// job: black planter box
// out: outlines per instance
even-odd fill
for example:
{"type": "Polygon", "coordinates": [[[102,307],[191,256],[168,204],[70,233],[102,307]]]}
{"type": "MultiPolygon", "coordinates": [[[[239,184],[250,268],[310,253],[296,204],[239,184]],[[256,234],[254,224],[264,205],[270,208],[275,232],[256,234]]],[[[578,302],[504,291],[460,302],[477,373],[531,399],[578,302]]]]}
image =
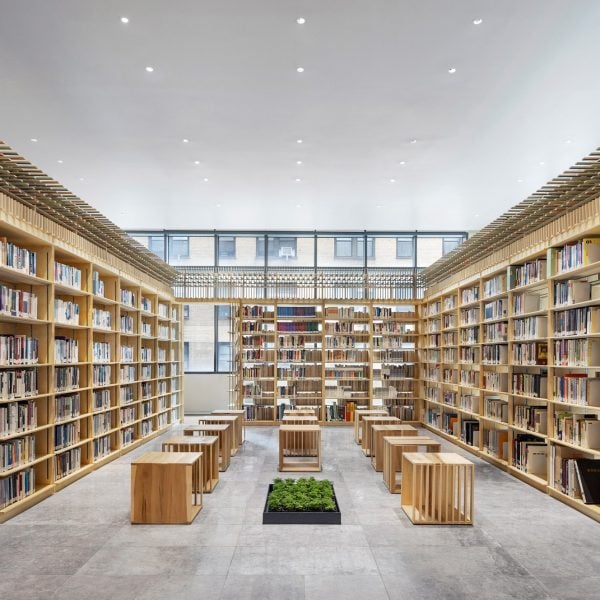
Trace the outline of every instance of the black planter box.
{"type": "Polygon", "coordinates": [[[268,504],[268,499],[274,484],[270,484],[268,490],[267,497],[263,514],[263,524],[308,524],[341,525],[341,514],[335,493],[333,493],[336,511],[304,511],[300,512],[284,511],[269,511],[268,504]]]}

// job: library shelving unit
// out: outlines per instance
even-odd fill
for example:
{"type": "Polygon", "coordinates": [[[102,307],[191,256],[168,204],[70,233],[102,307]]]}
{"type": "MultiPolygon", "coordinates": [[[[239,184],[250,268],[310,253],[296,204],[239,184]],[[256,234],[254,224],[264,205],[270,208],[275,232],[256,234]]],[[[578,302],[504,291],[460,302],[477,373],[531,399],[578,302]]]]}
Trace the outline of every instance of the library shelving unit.
{"type": "Polygon", "coordinates": [[[253,301],[239,302],[237,331],[241,346],[232,350],[237,354],[241,385],[237,408],[244,408],[248,424],[270,425],[278,422],[286,408],[308,408],[314,411],[320,422],[332,425],[352,425],[355,408],[386,406],[390,412],[408,421],[416,420],[419,411],[418,382],[416,359],[418,317],[414,301],[385,304],[361,301],[253,301]]]}
{"type": "Polygon", "coordinates": [[[372,340],[371,344],[372,358],[372,406],[376,408],[385,406],[391,415],[408,422],[416,422],[418,418],[418,372],[417,353],[418,335],[417,328],[418,318],[416,304],[392,305],[375,304],[372,308],[372,340]]]}
{"type": "Polygon", "coordinates": [[[555,224],[550,235],[536,234],[535,244],[527,238],[519,251],[504,250],[503,259],[494,264],[491,258],[478,273],[475,265],[469,275],[451,278],[451,284],[437,283],[423,301],[421,316],[421,379],[425,408],[423,421],[427,427],[530,484],[600,521],[600,505],[585,503],[577,470],[586,466],[579,459],[600,460],[600,225],[581,227],[571,215],[563,225],[555,224]],[[447,335],[455,332],[444,326],[448,298],[456,298],[458,311],[458,337],[447,335]]]}
{"type": "Polygon", "coordinates": [[[183,413],[179,306],[170,294],[168,287],[128,275],[101,255],[77,248],[78,236],[70,235],[73,244],[68,244],[17,218],[11,216],[0,220],[0,523],[182,419],[183,413]],[[164,363],[156,360],[156,349],[164,348],[164,363]]]}

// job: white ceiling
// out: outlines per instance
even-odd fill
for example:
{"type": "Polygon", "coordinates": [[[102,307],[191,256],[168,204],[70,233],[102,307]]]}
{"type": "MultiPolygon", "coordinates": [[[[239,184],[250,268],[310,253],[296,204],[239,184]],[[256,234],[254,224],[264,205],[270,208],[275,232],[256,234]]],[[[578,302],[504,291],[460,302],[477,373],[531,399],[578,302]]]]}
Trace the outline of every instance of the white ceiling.
{"type": "Polygon", "coordinates": [[[596,0],[75,0],[0,0],[0,138],[124,228],[478,229],[600,144],[600,80],[598,76],[600,3],[596,0]]]}

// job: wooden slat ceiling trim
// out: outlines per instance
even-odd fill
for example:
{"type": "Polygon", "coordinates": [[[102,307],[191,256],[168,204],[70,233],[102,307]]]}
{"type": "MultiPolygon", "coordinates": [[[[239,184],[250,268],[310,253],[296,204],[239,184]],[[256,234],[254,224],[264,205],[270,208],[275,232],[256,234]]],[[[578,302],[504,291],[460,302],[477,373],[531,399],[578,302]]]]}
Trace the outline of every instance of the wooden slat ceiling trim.
{"type": "Polygon", "coordinates": [[[171,285],[176,275],[175,269],[171,267],[129,236],[102,214],[51,178],[18,154],[0,139],[0,191],[65,228],[75,233],[161,282],[171,285]]]}
{"type": "Polygon", "coordinates": [[[471,264],[489,256],[499,249],[515,241],[557,219],[569,212],[597,198],[600,194],[600,148],[599,148],[557,177],[552,180],[474,235],[457,249],[443,257],[423,271],[428,286],[441,282],[471,264]]]}

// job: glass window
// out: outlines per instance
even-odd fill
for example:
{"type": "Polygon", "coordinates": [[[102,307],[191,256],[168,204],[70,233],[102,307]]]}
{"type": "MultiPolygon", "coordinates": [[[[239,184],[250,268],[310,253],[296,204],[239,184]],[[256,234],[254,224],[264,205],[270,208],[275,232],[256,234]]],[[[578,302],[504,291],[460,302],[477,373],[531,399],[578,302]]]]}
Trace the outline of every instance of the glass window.
{"type": "Polygon", "coordinates": [[[169,257],[176,260],[184,258],[189,258],[189,236],[171,236],[169,239],[169,257]]]}
{"type": "Polygon", "coordinates": [[[184,320],[189,320],[190,316],[190,308],[189,304],[184,304],[183,307],[183,316],[184,320]]]}
{"type": "Polygon", "coordinates": [[[188,348],[187,353],[188,359],[184,369],[189,372],[214,372],[215,368],[215,308],[213,303],[189,303],[189,318],[185,323],[183,330],[184,346],[184,355],[186,344],[188,348]]]}
{"type": "Polygon", "coordinates": [[[443,237],[443,255],[445,255],[453,250],[459,246],[462,242],[462,238],[456,237],[443,237]]]}
{"type": "Polygon", "coordinates": [[[165,241],[163,235],[159,235],[155,236],[148,236],[148,249],[155,254],[160,258],[164,260],[165,256],[165,241]]]}
{"type": "Polygon", "coordinates": [[[218,254],[219,258],[235,258],[236,254],[236,241],[234,236],[219,236],[218,241],[218,254]]]}
{"type": "Polygon", "coordinates": [[[396,258],[401,259],[411,259],[413,256],[414,247],[413,246],[413,239],[410,237],[403,237],[401,238],[397,238],[396,243],[396,258]]]}
{"type": "Polygon", "coordinates": [[[231,318],[231,306],[229,305],[218,305],[217,308],[217,319],[220,320],[230,320],[231,318]]]}
{"type": "MultiPolygon", "coordinates": [[[[268,254],[269,258],[294,259],[297,257],[297,238],[293,237],[281,237],[273,236],[268,238],[268,254]]],[[[256,237],[256,253],[258,258],[264,258],[265,248],[265,240],[264,236],[256,237]]]]}
{"type": "MultiPolygon", "coordinates": [[[[364,258],[364,238],[362,237],[335,237],[335,258],[364,258]]],[[[375,239],[370,236],[367,240],[367,258],[373,258],[375,254],[375,239]]]]}
{"type": "Polygon", "coordinates": [[[217,372],[222,373],[231,371],[232,358],[231,347],[231,343],[227,341],[228,342],[217,342],[217,372]]]}
{"type": "Polygon", "coordinates": [[[335,238],[335,258],[352,258],[353,238],[335,238]]]}
{"type": "Polygon", "coordinates": [[[189,342],[184,342],[183,346],[184,354],[184,371],[188,371],[189,369],[189,350],[190,352],[189,342]]]}

